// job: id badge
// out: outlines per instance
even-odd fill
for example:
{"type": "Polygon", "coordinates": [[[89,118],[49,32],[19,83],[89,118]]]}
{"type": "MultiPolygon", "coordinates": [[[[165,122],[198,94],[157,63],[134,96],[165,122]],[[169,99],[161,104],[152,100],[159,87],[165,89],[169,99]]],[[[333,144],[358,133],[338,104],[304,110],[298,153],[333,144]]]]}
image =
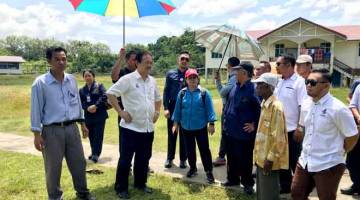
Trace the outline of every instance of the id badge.
{"type": "Polygon", "coordinates": [[[89,96],[88,94],[86,98],[88,103],[91,102],[90,94],[89,96]]]}

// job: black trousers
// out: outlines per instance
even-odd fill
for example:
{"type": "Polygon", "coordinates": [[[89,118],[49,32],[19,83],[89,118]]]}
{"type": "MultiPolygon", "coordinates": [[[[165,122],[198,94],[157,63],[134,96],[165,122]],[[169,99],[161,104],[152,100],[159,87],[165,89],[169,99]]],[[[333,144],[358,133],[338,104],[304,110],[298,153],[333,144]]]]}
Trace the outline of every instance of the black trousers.
{"type": "Polygon", "coordinates": [[[212,172],[212,159],[211,152],[209,146],[209,142],[207,130],[207,126],[205,128],[197,130],[188,130],[182,129],[182,134],[184,135],[185,141],[186,150],[189,164],[191,169],[193,169],[197,168],[196,165],[196,143],[197,143],[200,154],[201,159],[205,172],[212,172]]]}
{"type": "Polygon", "coordinates": [[[89,131],[89,137],[92,154],[93,155],[100,156],[102,149],[103,143],[104,131],[106,119],[104,119],[104,120],[91,123],[86,123],[86,125],[89,131]]]}
{"type": "Polygon", "coordinates": [[[300,155],[301,154],[302,144],[301,142],[299,143],[293,140],[294,131],[290,131],[292,132],[288,132],[288,137],[289,157],[289,169],[287,170],[280,170],[280,182],[281,190],[290,191],[291,187],[292,180],[293,176],[295,173],[296,166],[300,155]]]}
{"type": "Polygon", "coordinates": [[[353,183],[352,187],[357,190],[360,191],[360,142],[358,141],[353,150],[348,153],[347,156],[346,161],[346,165],[349,171],[350,177],[353,183]]]}
{"type": "Polygon", "coordinates": [[[240,140],[230,136],[223,134],[226,141],[226,151],[228,160],[227,161],[227,179],[228,181],[236,184],[240,183],[245,186],[252,186],[256,183],[252,177],[253,159],[253,152],[254,144],[255,140],[240,140]],[[241,181],[240,179],[241,176],[241,181]]]}
{"type": "MultiPolygon", "coordinates": [[[[180,133],[176,134],[173,134],[172,131],[173,124],[174,122],[170,119],[168,119],[167,118],[167,123],[168,139],[167,158],[169,160],[173,160],[175,157],[176,147],[177,139],[177,135],[179,135],[179,146],[180,160],[182,161],[186,161],[187,157],[186,153],[184,137],[182,133],[181,134],[182,130],[180,128],[180,133]]],[[[170,117],[171,119],[172,114],[173,114],[176,102],[177,101],[170,101],[168,107],[168,108],[170,112],[170,117]]]]}
{"type": "Polygon", "coordinates": [[[134,187],[140,188],[144,188],[146,186],[149,161],[152,155],[152,145],[154,137],[154,132],[146,133],[141,133],[137,132],[121,127],[121,143],[120,158],[118,163],[116,177],[115,186],[115,190],[118,192],[128,191],[128,182],[129,172],[131,164],[132,159],[135,153],[134,163],[134,167],[133,171],[134,175],[134,187]]]}
{"type": "MultiPolygon", "coordinates": [[[[221,118],[221,136],[220,143],[219,152],[218,154],[220,158],[225,158],[226,154],[226,145],[225,147],[226,143],[224,137],[224,132],[222,126],[223,128],[223,120],[224,118],[222,113],[221,118]]],[[[221,112],[224,113],[224,112],[225,111],[221,112]]]]}

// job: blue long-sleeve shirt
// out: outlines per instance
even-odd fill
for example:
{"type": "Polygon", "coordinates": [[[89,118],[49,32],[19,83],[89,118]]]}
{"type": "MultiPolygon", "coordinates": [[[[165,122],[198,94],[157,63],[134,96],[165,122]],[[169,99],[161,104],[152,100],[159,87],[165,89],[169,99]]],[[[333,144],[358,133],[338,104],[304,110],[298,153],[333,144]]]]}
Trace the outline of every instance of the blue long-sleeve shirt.
{"type": "Polygon", "coordinates": [[[248,140],[255,139],[257,127],[260,115],[261,110],[260,103],[255,93],[254,84],[249,80],[242,86],[240,86],[240,83],[236,83],[236,87],[235,85],[230,92],[224,112],[224,118],[223,129],[225,134],[239,140],[248,140]],[[255,131],[248,133],[243,130],[245,123],[254,123],[255,127],[255,131]]]}
{"type": "Polygon", "coordinates": [[[168,110],[170,106],[169,105],[171,101],[174,102],[175,102],[178,94],[181,89],[186,87],[185,74],[186,70],[183,72],[182,72],[178,69],[174,69],[176,70],[170,70],[166,75],[166,79],[163,94],[163,105],[165,110],[168,110]]]}
{"type": "Polygon", "coordinates": [[[223,105],[225,105],[227,100],[228,95],[231,90],[236,83],[237,82],[236,73],[237,73],[236,71],[232,71],[229,76],[228,81],[224,86],[221,83],[221,81],[215,81],[217,89],[222,99],[223,105]]]}
{"type": "Polygon", "coordinates": [[[216,121],[216,116],[211,98],[209,92],[205,90],[204,92],[205,98],[205,103],[202,98],[200,85],[197,89],[192,92],[187,88],[183,97],[181,100],[181,92],[178,93],[174,112],[172,118],[173,121],[181,124],[182,128],[186,130],[198,130],[206,127],[207,123],[216,121]]]}
{"type": "Polygon", "coordinates": [[[106,119],[108,116],[106,109],[105,103],[107,100],[106,94],[105,96],[106,91],[105,87],[101,84],[94,82],[91,86],[89,91],[89,89],[87,85],[86,85],[79,90],[82,106],[85,116],[85,122],[88,123],[92,123],[106,119]],[[88,107],[92,105],[95,105],[97,108],[95,113],[91,113],[87,111],[88,107]]]}
{"type": "Polygon", "coordinates": [[[47,125],[58,122],[62,122],[70,120],[84,119],[81,103],[80,97],[77,86],[76,80],[74,76],[66,73],[64,73],[64,80],[61,82],[57,81],[50,72],[49,72],[38,77],[34,82],[31,89],[31,130],[34,132],[42,132],[42,125],[47,125]]]}

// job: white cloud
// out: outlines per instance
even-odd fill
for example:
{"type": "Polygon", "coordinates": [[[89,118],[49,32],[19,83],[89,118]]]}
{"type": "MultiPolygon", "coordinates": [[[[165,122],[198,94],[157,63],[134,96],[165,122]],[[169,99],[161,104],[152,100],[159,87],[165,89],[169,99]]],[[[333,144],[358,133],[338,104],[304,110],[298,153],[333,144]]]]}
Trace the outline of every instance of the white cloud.
{"type": "Polygon", "coordinates": [[[274,20],[264,19],[265,20],[261,20],[253,23],[249,26],[247,30],[270,30],[274,29],[278,27],[278,25],[274,20]]]}
{"type": "Polygon", "coordinates": [[[259,12],[263,15],[265,15],[272,16],[281,17],[290,11],[290,7],[285,7],[278,5],[272,5],[274,6],[270,6],[261,8],[261,12],[259,12]]]}
{"type": "Polygon", "coordinates": [[[195,16],[200,15],[212,17],[213,16],[218,16],[231,13],[235,11],[238,12],[242,11],[248,8],[256,6],[258,1],[256,0],[221,0],[223,1],[215,0],[187,0],[177,11],[178,14],[183,15],[188,15],[195,16]]]}
{"type": "Polygon", "coordinates": [[[232,25],[233,25],[241,29],[247,29],[255,20],[259,15],[255,13],[247,12],[243,12],[245,13],[242,13],[236,17],[234,18],[230,18],[228,21],[229,24],[232,25]]]}

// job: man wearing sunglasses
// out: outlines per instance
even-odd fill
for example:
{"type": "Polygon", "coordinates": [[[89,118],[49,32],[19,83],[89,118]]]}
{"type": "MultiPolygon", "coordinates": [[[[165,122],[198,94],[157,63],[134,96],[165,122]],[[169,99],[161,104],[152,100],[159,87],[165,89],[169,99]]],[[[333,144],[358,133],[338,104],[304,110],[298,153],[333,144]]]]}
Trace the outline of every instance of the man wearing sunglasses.
{"type": "MultiPolygon", "coordinates": [[[[163,93],[163,98],[164,114],[167,119],[168,137],[168,144],[167,159],[164,165],[165,168],[171,168],[173,165],[173,160],[175,157],[176,146],[177,138],[177,134],[172,133],[173,122],[171,118],[175,108],[177,96],[180,90],[186,87],[185,73],[189,67],[190,55],[188,51],[184,51],[179,54],[177,62],[178,64],[178,68],[173,70],[169,71],[166,76],[166,80],[163,93]]],[[[179,168],[186,168],[186,161],[187,159],[183,134],[179,133],[179,143],[180,163],[179,168]]]]}
{"type": "Polygon", "coordinates": [[[344,104],[329,93],[331,85],[331,75],[327,69],[320,69],[312,71],[305,82],[306,84],[307,93],[312,99],[309,112],[306,115],[304,120],[305,128],[305,135],[302,146],[302,151],[296,169],[291,189],[292,197],[293,200],[302,200],[307,199],[315,186],[320,200],[335,200],[339,183],[345,169],[345,162],[344,153],[351,151],[355,145],[358,139],[358,131],[352,115],[350,111],[344,104]]]}
{"type": "Polygon", "coordinates": [[[279,82],[276,88],[274,93],[278,100],[283,103],[287,130],[288,134],[289,156],[289,170],[280,170],[280,182],[281,188],[280,193],[283,194],[290,193],[291,184],[292,180],[292,175],[295,170],[297,161],[301,151],[301,143],[294,139],[294,134],[299,122],[300,110],[302,102],[307,96],[304,81],[304,79],[295,73],[295,58],[286,55],[278,57],[276,64],[276,70],[282,77],[279,82]]]}

